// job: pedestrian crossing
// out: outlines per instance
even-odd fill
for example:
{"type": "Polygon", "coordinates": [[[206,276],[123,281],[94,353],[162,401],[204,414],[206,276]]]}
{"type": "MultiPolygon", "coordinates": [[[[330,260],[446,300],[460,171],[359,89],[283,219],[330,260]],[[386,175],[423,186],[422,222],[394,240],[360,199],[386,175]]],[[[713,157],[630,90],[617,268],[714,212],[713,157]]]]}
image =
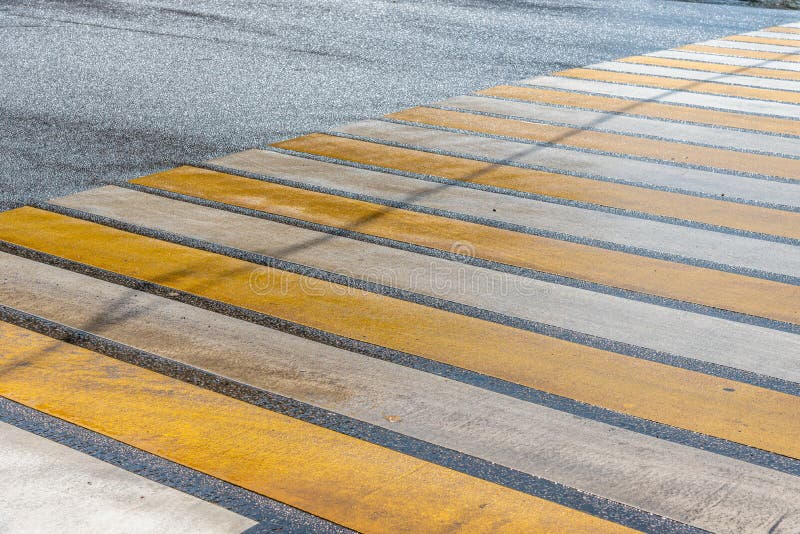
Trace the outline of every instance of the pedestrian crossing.
{"type": "MultiPolygon", "coordinates": [[[[581,87],[571,80],[554,77],[537,77],[533,86],[513,86],[503,85],[478,91],[478,95],[490,96],[502,99],[515,100],[594,111],[604,111],[624,116],[645,117],[660,119],[668,128],[670,124],[699,124],[741,130],[750,130],[771,134],[794,136],[800,135],[800,128],[795,120],[752,114],[748,115],[721,110],[722,105],[718,99],[709,106],[701,106],[709,100],[695,94],[688,102],[694,102],[693,106],[680,104],[687,99],[679,93],[666,94],[635,87],[605,85],[586,82],[582,86],[590,92],[569,91],[571,87],[581,87]],[[656,102],[660,98],[665,101],[670,97],[676,104],[656,102]],[[613,90],[621,91],[617,97],[613,90]],[[608,96],[600,95],[605,90],[608,96]],[[553,88],[547,88],[545,84],[550,84],[553,88]]],[[[718,136],[730,135],[728,130],[719,129],[718,136]]],[[[776,138],[775,143],[781,143],[781,138],[776,138]]]]}
{"type": "Polygon", "coordinates": [[[195,482],[170,485],[207,500],[222,532],[270,526],[292,530],[383,532],[793,532],[800,529],[800,120],[800,24],[777,27],[531,78],[201,162],[0,213],[0,401],[0,433],[22,424],[8,414],[19,409],[83,429],[107,447],[113,442],[142,452],[145,465],[164,460],[195,482]]]}
{"type": "Polygon", "coordinates": [[[796,39],[792,38],[779,38],[781,35],[774,35],[769,32],[751,32],[751,33],[740,35],[727,37],[726,40],[737,42],[762,44],[776,46],[795,47],[797,46],[796,39]]]}
{"type": "MultiPolygon", "coordinates": [[[[710,41],[694,45],[689,45],[675,49],[676,52],[703,53],[718,56],[725,58],[736,58],[730,61],[737,61],[742,58],[749,59],[755,59],[769,62],[773,61],[781,64],[785,63],[789,65],[800,61],[792,52],[792,47],[782,47],[766,45],[749,45],[746,43],[739,43],[731,41],[710,41]]],[[[761,66],[768,68],[768,63],[764,63],[761,66]]]]}
{"type": "MultiPolygon", "coordinates": [[[[700,61],[688,59],[676,59],[646,56],[634,56],[620,61],[639,65],[647,65],[668,68],[688,69],[703,72],[726,74],[735,74],[744,77],[755,77],[789,81],[800,81],[800,74],[790,69],[785,69],[775,64],[770,68],[764,68],[725,64],[714,64],[708,65],[706,61],[700,61]]],[[[796,86],[787,82],[785,86],[791,89],[796,86]]]]}

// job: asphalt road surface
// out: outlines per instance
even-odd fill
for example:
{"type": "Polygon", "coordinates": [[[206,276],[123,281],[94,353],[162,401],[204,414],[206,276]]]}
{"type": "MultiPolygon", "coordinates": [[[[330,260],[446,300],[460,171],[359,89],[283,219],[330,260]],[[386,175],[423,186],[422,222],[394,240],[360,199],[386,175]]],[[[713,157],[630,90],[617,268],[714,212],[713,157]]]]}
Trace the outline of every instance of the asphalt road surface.
{"type": "Polygon", "coordinates": [[[0,15],[0,208],[34,199],[43,199],[172,167],[178,163],[198,161],[352,121],[534,75],[792,21],[798,12],[668,1],[476,1],[212,1],[1,0],[0,15]]]}

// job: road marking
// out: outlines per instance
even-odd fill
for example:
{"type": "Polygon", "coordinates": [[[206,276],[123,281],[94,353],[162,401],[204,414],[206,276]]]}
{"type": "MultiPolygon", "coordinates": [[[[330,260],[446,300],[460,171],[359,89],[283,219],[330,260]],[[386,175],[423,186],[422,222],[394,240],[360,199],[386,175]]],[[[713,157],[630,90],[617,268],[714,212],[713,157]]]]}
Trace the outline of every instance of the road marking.
{"type": "Polygon", "coordinates": [[[313,134],[276,144],[286,149],[412,173],[423,168],[427,174],[448,179],[585,202],[750,231],[800,239],[800,213],[782,211],[704,198],[695,197],[613,183],[477,161],[322,134],[313,134]]]}
{"type": "Polygon", "coordinates": [[[721,46],[713,46],[706,44],[685,45],[674,49],[676,51],[682,51],[696,53],[709,54],[722,57],[757,59],[763,61],[786,63],[800,63],[800,55],[793,54],[789,54],[780,51],[760,50],[753,50],[741,47],[721,46]]]}
{"type": "MultiPolygon", "coordinates": [[[[0,215],[0,238],[24,246],[142,280],[274,316],[342,336],[439,361],[584,402],[800,459],[800,445],[794,437],[800,432],[800,420],[789,415],[800,409],[800,397],[648,361],[629,357],[549,337],[334,284],[142,236],[32,208],[20,208],[0,215]],[[261,291],[254,291],[252,275],[255,269],[262,277],[261,291]],[[451,332],[462,332],[456,339],[451,332]]],[[[229,180],[225,190],[238,195],[244,191],[229,180]]],[[[740,288],[752,280],[740,276],[740,288]]],[[[766,292],[765,297],[776,303],[776,295],[766,292]]],[[[214,178],[207,175],[202,183],[207,184],[214,178]]],[[[727,291],[736,286],[736,282],[725,285],[727,291]]],[[[798,313],[796,305],[789,312],[798,313]]]]}
{"type": "Polygon", "coordinates": [[[698,44],[699,45],[689,45],[677,48],[676,51],[683,51],[704,53],[728,57],[738,57],[756,59],[768,61],[775,61],[795,63],[800,63],[800,56],[781,52],[740,49],[729,47],[723,47],[698,44]]]}
{"type": "MultiPolygon", "coordinates": [[[[318,517],[179,464],[146,452],[108,437],[0,396],[0,421],[71,449],[182,493],[224,508],[260,524],[252,530],[260,531],[266,526],[281,529],[311,529],[322,534],[344,534],[352,531],[318,517]]],[[[20,327],[63,340],[65,336],[87,348],[91,346],[103,351],[110,348],[115,357],[139,352],[108,340],[3,306],[0,306],[0,318],[20,327]]],[[[96,300],[86,307],[90,313],[96,306],[96,300]]],[[[96,508],[91,511],[95,516],[103,513],[96,508]]],[[[15,517],[9,514],[3,517],[14,522],[15,517]]],[[[30,503],[34,510],[37,504],[30,503]]]]}
{"type": "Polygon", "coordinates": [[[790,28],[773,27],[769,29],[758,31],[748,32],[742,35],[746,36],[788,40],[792,41],[800,41],[800,36],[794,34],[790,28]]]}
{"type": "Polygon", "coordinates": [[[665,50],[663,51],[649,53],[641,57],[652,58],[661,58],[697,62],[702,65],[709,63],[713,63],[731,66],[765,69],[773,72],[777,71],[781,74],[785,71],[796,73],[800,72],[800,64],[788,61],[765,61],[762,59],[754,59],[742,57],[716,54],[675,50],[665,50]]]}
{"type": "MultiPolygon", "coordinates": [[[[297,160],[299,152],[286,154],[264,151],[251,154],[249,163],[234,163],[232,168],[263,177],[271,177],[297,184],[301,187],[377,203],[515,231],[630,253],[781,281],[795,283],[800,275],[800,250],[795,243],[783,243],[680,225],[639,217],[626,216],[599,209],[565,205],[469,188],[465,190],[413,177],[339,166],[337,162],[297,160]]],[[[319,143],[330,151],[327,137],[281,142],[280,147],[300,150],[307,144],[313,152],[319,143]]],[[[221,171],[230,171],[225,157],[215,161],[222,166],[221,171]]],[[[339,155],[334,144],[332,154],[339,155]]]]}
{"type": "Polygon", "coordinates": [[[783,46],[728,40],[721,40],[714,40],[697,43],[694,45],[709,46],[730,49],[780,53],[786,56],[795,56],[800,54],[800,49],[796,46],[783,46]]]}
{"type": "Polygon", "coordinates": [[[749,43],[773,45],[792,47],[800,49],[800,43],[795,39],[783,39],[743,35],[732,36],[723,38],[725,40],[749,43]]]}
{"type": "Polygon", "coordinates": [[[800,287],[621,253],[419,213],[389,208],[356,200],[333,196],[225,174],[184,167],[176,170],[135,180],[138,184],[300,219],[451,252],[457,243],[472,243],[475,256],[497,262],[559,274],[628,289],[798,324],[800,312],[796,305],[800,287]]]}
{"type": "MultiPolygon", "coordinates": [[[[765,90],[783,92],[798,93],[794,96],[800,97],[800,82],[790,80],[758,77],[747,75],[723,74],[715,72],[709,72],[701,69],[691,70],[684,68],[673,68],[662,66],[656,66],[648,64],[619,61],[596,64],[585,68],[588,70],[657,77],[657,79],[664,78],[675,80],[707,82],[725,86],[740,86],[750,89],[765,90]]],[[[689,86],[686,91],[694,91],[689,86]]]]}
{"type": "Polygon", "coordinates": [[[784,156],[800,157],[800,142],[796,139],[747,131],[735,130],[629,115],[590,110],[581,108],[568,108],[554,105],[473,95],[465,95],[447,99],[431,105],[456,111],[476,112],[508,119],[532,120],[561,126],[659,139],[735,150],[784,156]]]}
{"type": "Polygon", "coordinates": [[[128,530],[143,533],[171,532],[188,534],[200,531],[211,533],[228,533],[241,532],[255,525],[254,521],[176,490],[167,487],[0,421],[0,506],[3,510],[2,527],[6,532],[97,532],[117,530],[123,523],[128,530]]]}
{"type": "MultiPolygon", "coordinates": [[[[761,531],[800,527],[800,231],[800,32],[800,22],[536,77],[365,121],[137,179],[124,187],[105,187],[0,214],[0,421],[17,409],[38,420],[37,435],[63,424],[114,450],[173,466],[177,473],[241,491],[251,499],[362,531],[676,531],[761,531]]],[[[261,522],[240,503],[226,507],[261,522]]]]}
{"type": "MultiPolygon", "coordinates": [[[[624,84],[693,93],[697,93],[794,104],[800,103],[800,93],[790,91],[730,85],[723,83],[707,82],[650,75],[598,70],[587,68],[581,68],[558,72],[556,76],[587,80],[624,84]]],[[[799,113],[792,117],[800,117],[799,113]]]]}
{"type": "Polygon", "coordinates": [[[580,129],[519,120],[498,118],[433,108],[418,107],[386,115],[390,118],[414,123],[418,123],[554,144],[618,154],[623,154],[676,163],[685,163],[747,173],[770,175],[800,181],[798,170],[800,161],[776,156],[743,153],[722,149],[694,146],[678,142],[640,138],[614,133],[590,131],[580,129]]]}
{"type": "Polygon", "coordinates": [[[506,98],[593,110],[597,110],[636,116],[648,117],[730,128],[734,128],[786,135],[800,136],[800,122],[793,120],[755,116],[730,112],[693,108],[684,106],[578,93],[531,87],[501,85],[479,91],[477,94],[506,98]]]}
{"type": "MultiPolygon", "coordinates": [[[[578,77],[550,76],[541,76],[521,81],[520,84],[534,86],[541,88],[572,91],[582,93],[593,93],[600,96],[607,96],[669,104],[677,104],[699,108],[712,108],[713,110],[754,114],[793,119],[800,117],[800,106],[793,104],[694,92],[639,85],[626,85],[620,78],[639,78],[635,75],[627,75],[586,70],[599,76],[618,80],[607,82],[578,77]]],[[[643,77],[656,79],[683,86],[691,84],[694,88],[702,82],[684,81],[657,77],[643,77]]],[[[763,117],[752,116],[754,123],[763,117]]],[[[723,86],[735,89],[746,89],[733,86],[723,86]]]]}
{"type": "MultiPolygon", "coordinates": [[[[557,284],[324,233],[317,231],[111,186],[107,186],[56,200],[59,205],[128,223],[203,240],[409,291],[595,336],[636,346],[636,356],[643,356],[641,347],[792,381],[800,382],[800,370],[793,355],[800,352],[800,336],[557,284]],[[717,334],[710,338],[706,335],[710,330],[717,334]]],[[[1,300],[19,308],[26,283],[24,279],[13,280],[9,277],[7,292],[0,286],[1,300]]],[[[29,274],[33,267],[15,266],[31,262],[7,255],[0,255],[3,272],[29,274]]],[[[47,292],[37,286],[35,302],[39,304],[47,292]]],[[[48,266],[43,266],[42,280],[51,277],[48,266]]],[[[97,302],[117,302],[116,298],[98,298],[97,302]]],[[[65,311],[83,306],[62,304],[65,311]]],[[[56,296],[66,292],[62,289],[51,293],[56,296]]],[[[702,372],[711,373],[709,366],[704,365],[702,372]]],[[[83,282],[72,287],[82,288],[88,284],[83,282]]],[[[77,289],[76,299],[81,299],[81,290],[77,289]]]]}
{"type": "Polygon", "coordinates": [[[649,56],[635,56],[618,60],[619,61],[629,63],[643,64],[684,69],[688,69],[718,73],[735,73],[737,75],[800,81],[800,72],[796,72],[766,68],[750,67],[744,68],[740,66],[719,64],[681,59],[674,59],[649,56]]]}
{"type": "Polygon", "coordinates": [[[0,323],[2,345],[0,387],[5,397],[172,460],[360,531],[450,531],[454,524],[471,531],[546,532],[563,529],[581,532],[625,532],[629,529],[550,502],[425,462],[378,446],[232,399],[5,323],[0,323]]]}
{"type": "Polygon", "coordinates": [[[774,27],[765,28],[762,32],[774,32],[792,34],[800,34],[800,28],[796,28],[788,26],[776,26],[774,27]]]}
{"type": "Polygon", "coordinates": [[[682,193],[713,197],[747,203],[765,203],[780,207],[800,208],[800,187],[781,179],[757,178],[717,171],[690,168],[643,160],[589,152],[563,147],[538,145],[505,139],[476,136],[464,133],[378,120],[368,120],[343,126],[337,129],[337,133],[366,140],[458,157],[478,160],[491,164],[519,166],[581,176],[682,193]]]}
{"type": "MultiPolygon", "coordinates": [[[[18,290],[8,290],[0,299],[7,304],[65,324],[91,329],[94,333],[255,386],[417,438],[577,488],[712,531],[728,528],[751,530],[767,528],[784,515],[792,515],[800,502],[800,478],[580,417],[390,363],[312,341],[18,257],[0,254],[3,273],[18,290]],[[691,512],[703,498],[716,503],[699,516],[691,512]],[[112,313],[96,313],[96,302],[116,303],[112,313]],[[714,490],[732,477],[740,481],[722,495],[714,490]],[[757,498],[760,506],[742,510],[740,503],[757,498]],[[403,420],[391,423],[383,415],[398,414],[403,420]]],[[[205,224],[209,229],[225,230],[216,223],[232,222],[213,218],[190,218],[189,225],[205,224]]],[[[261,228],[238,234],[234,224],[227,233],[247,237],[254,243],[261,228]]],[[[174,219],[183,221],[184,210],[179,210],[174,219]]],[[[179,202],[154,199],[175,206],[179,202]]],[[[342,252],[338,244],[330,250],[342,252]]]]}

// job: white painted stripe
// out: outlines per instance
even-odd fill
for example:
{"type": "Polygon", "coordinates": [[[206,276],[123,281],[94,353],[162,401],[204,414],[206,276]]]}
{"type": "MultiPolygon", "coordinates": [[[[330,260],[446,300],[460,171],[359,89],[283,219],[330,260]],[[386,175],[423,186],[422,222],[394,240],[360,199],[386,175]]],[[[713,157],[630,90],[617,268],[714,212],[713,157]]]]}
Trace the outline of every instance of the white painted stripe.
{"type": "Polygon", "coordinates": [[[728,174],[679,167],[551,147],[546,147],[440,131],[426,128],[389,123],[382,121],[364,121],[338,128],[342,132],[367,135],[377,139],[399,142],[404,144],[489,158],[502,159],[569,172],[586,173],[630,182],[675,188],[713,195],[724,195],[730,198],[739,198],[800,207],[800,185],[747,178],[728,174]]]}
{"type": "MultiPolygon", "coordinates": [[[[695,70],[620,62],[606,62],[589,66],[586,68],[615,72],[674,78],[686,80],[709,82],[740,86],[787,91],[800,91],[800,81],[785,80],[747,76],[732,75],[695,70]]],[[[686,90],[691,91],[691,84],[687,84],[686,90]]]]}
{"type": "Polygon", "coordinates": [[[584,110],[576,108],[567,108],[535,103],[508,101],[478,96],[465,95],[449,99],[437,104],[467,110],[501,114],[535,120],[548,121],[584,129],[599,129],[623,134],[651,136],[690,143],[705,144],[745,151],[757,151],[794,156],[800,156],[800,140],[769,135],[681,123],[674,123],[661,120],[584,110]]]}
{"type": "MultiPolygon", "coordinates": [[[[800,247],[613,214],[605,212],[527,199],[472,189],[438,186],[411,178],[356,169],[269,152],[257,155],[264,174],[290,179],[302,183],[350,192],[398,202],[410,201],[415,205],[580,237],[605,241],[637,248],[792,276],[800,276],[800,247]]],[[[369,122],[362,125],[342,128],[349,133],[368,137],[385,136],[388,130],[379,126],[377,136],[369,122]]],[[[462,148],[473,154],[486,145],[484,138],[461,136],[462,148]]],[[[501,142],[491,145],[501,151],[498,155],[506,156],[518,150],[519,144],[501,142]]],[[[440,136],[445,144],[451,140],[450,134],[428,129],[426,144],[440,136]]],[[[405,136],[400,131],[394,139],[401,142],[405,136]]]]}
{"type": "Polygon", "coordinates": [[[785,53],[788,55],[793,55],[800,54],[800,47],[792,47],[777,45],[771,45],[756,43],[751,43],[738,41],[720,40],[712,40],[704,42],[696,43],[694,44],[709,46],[725,48],[749,50],[769,52],[780,53],[785,53]]]}
{"type": "MultiPolygon", "coordinates": [[[[323,233],[108,186],[59,199],[59,204],[115,219],[196,238],[414,292],[529,320],[553,325],[603,338],[776,377],[800,382],[800,336],[579,289],[531,279],[323,233]]],[[[230,156],[225,160],[229,165],[238,161],[254,170],[253,150],[239,156],[230,156]]],[[[10,286],[3,298],[19,302],[10,286]]]]}
{"type": "Polygon", "coordinates": [[[254,525],[254,521],[179,491],[157,483],[67,447],[4,423],[0,421],[0,531],[10,533],[80,532],[193,533],[198,532],[221,533],[238,533],[254,525]]]}
{"type": "Polygon", "coordinates": [[[543,76],[522,80],[520,84],[590,93],[640,100],[687,105],[691,106],[791,118],[795,119],[800,118],[800,105],[704,94],[666,89],[662,89],[580,79],[555,76],[543,76]]]}
{"type": "MultiPolygon", "coordinates": [[[[782,518],[790,530],[800,516],[800,478],[575,416],[412,369],[321,344],[204,310],[1,253],[2,275],[20,290],[9,291],[14,307],[155,353],[385,428],[668,517],[716,532],[765,531],[782,518]],[[98,313],[104,306],[113,306],[113,313],[98,313]],[[759,506],[742,506],[757,501],[759,506]]],[[[712,328],[701,338],[711,344],[729,330],[712,328]]],[[[249,229],[238,233],[258,243],[259,236],[249,229]]],[[[659,335],[660,326],[646,335],[659,335]]]]}
{"type": "Polygon", "coordinates": [[[59,204],[132,223],[190,236],[311,266],[357,278],[375,281],[410,291],[583,332],[605,338],[793,380],[800,380],[800,368],[796,366],[800,337],[771,331],[698,315],[479,268],[408,252],[333,236],[263,220],[107,187],[59,200],[59,204]],[[713,340],[687,334],[697,328],[713,326],[720,332],[713,340]],[[754,357],[762,353],[772,355],[768,358],[754,357]],[[647,323],[643,331],[634,325],[647,323]],[[480,282],[464,284],[465,280],[480,282]]]}
{"type": "Polygon", "coordinates": [[[791,33],[760,31],[755,31],[746,33],[742,34],[743,35],[757,37],[777,39],[795,40],[800,41],[800,34],[791,33]]]}
{"type": "Polygon", "coordinates": [[[777,70],[792,71],[800,71],[800,63],[781,61],[767,61],[759,59],[744,58],[740,57],[719,55],[676,50],[666,50],[647,54],[646,56],[670,59],[696,61],[734,66],[749,67],[777,70]]]}
{"type": "MultiPolygon", "coordinates": [[[[263,174],[288,179],[309,185],[329,188],[397,202],[410,202],[415,205],[585,238],[720,263],[736,267],[753,269],[800,277],[800,247],[625,216],[594,210],[539,201],[473,189],[441,186],[412,178],[357,169],[270,152],[263,151],[251,156],[251,161],[256,159],[263,174]]],[[[372,131],[368,123],[359,128],[347,128],[350,133],[362,133],[368,137],[372,131]]],[[[484,143],[482,138],[472,138],[472,151],[484,143]]],[[[449,134],[428,130],[447,139],[449,134]]],[[[218,159],[223,165],[232,158],[218,159]]],[[[252,163],[246,170],[256,171],[252,163]]],[[[504,147],[507,154],[511,147],[504,147]]]]}

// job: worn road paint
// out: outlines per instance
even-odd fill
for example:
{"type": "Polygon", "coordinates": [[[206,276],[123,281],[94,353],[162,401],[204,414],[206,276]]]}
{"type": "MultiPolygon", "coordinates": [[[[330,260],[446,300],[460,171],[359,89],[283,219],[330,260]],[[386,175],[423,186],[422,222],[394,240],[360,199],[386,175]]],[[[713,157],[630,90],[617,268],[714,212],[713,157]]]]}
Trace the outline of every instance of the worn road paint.
{"type": "Polygon", "coordinates": [[[698,70],[716,73],[734,74],[744,76],[749,76],[778,79],[800,81],[800,72],[785,71],[768,68],[750,67],[744,67],[732,65],[727,65],[682,59],[675,59],[661,58],[649,56],[634,56],[632,57],[617,60],[621,62],[659,66],[685,69],[698,70]]]}
{"type": "Polygon", "coordinates": [[[628,74],[650,76],[696,82],[702,82],[757,89],[784,91],[791,93],[800,93],[800,82],[791,80],[750,76],[746,75],[717,73],[700,70],[691,70],[684,68],[677,68],[662,66],[656,66],[647,64],[616,61],[590,65],[588,69],[628,74]]]}
{"type": "MultiPolygon", "coordinates": [[[[612,426],[446,378],[327,345],[185,304],[0,252],[0,266],[15,289],[0,287],[0,302],[53,321],[92,331],[96,334],[257,387],[469,455],[486,460],[714,532],[765,531],[779,519],[800,513],[800,478],[703,450],[612,426]],[[739,481],[722,494],[716,489],[732,477],[739,481]],[[760,506],[743,509],[740,502],[758,501],[760,506]],[[388,421],[386,414],[399,414],[401,421],[388,421]],[[691,512],[701,507],[703,514],[691,512]]],[[[256,242],[255,235],[282,234],[256,227],[250,232],[238,232],[224,220],[208,217],[208,227],[227,228],[239,236],[256,242]]],[[[178,210],[176,218],[183,220],[184,210],[178,210]]],[[[180,203],[160,199],[166,205],[180,203]]]]}
{"type": "Polygon", "coordinates": [[[737,128],[770,133],[800,136],[800,121],[770,117],[755,116],[732,112],[694,108],[685,106],[605,96],[601,96],[548,89],[529,87],[503,85],[479,91],[478,94],[565,106],[605,111],[630,115],[648,117],[730,128],[737,128]]]}
{"type": "Polygon", "coordinates": [[[791,47],[799,49],[798,52],[800,52],[800,43],[795,39],[784,39],[763,37],[747,35],[736,35],[723,38],[725,40],[740,42],[773,45],[791,47]]]}
{"type": "MultiPolygon", "coordinates": [[[[221,507],[147,479],[96,458],[0,421],[0,528],[5,532],[119,532],[122,524],[126,532],[190,534],[201,532],[212,534],[235,534],[254,526],[256,522],[221,507]]],[[[0,343],[1,350],[8,350],[3,339],[0,343]]]]}
{"type": "Polygon", "coordinates": [[[603,407],[722,438],[800,459],[800,445],[795,438],[800,432],[800,421],[793,416],[800,408],[800,398],[736,382],[592,348],[557,339],[334,284],[142,236],[32,208],[20,208],[0,215],[0,239],[147,281],[282,318],[339,335],[436,360],[603,407]],[[261,273],[261,291],[254,291],[253,271],[261,273]],[[451,332],[462,333],[456,339],[451,332]]]}
{"type": "Polygon", "coordinates": [[[674,50],[680,50],[718,55],[723,56],[739,57],[763,60],[772,61],[780,61],[785,62],[800,63],[800,55],[788,53],[757,50],[752,50],[741,48],[722,47],[718,46],[712,46],[705,44],[699,44],[695,45],[689,45],[680,47],[674,50]]]}
{"type": "Polygon", "coordinates": [[[407,172],[423,171],[429,175],[454,180],[618,208],[748,231],[800,239],[800,213],[790,212],[685,195],[566,175],[484,162],[322,134],[312,134],[277,143],[274,147],[407,172]]]}
{"type": "Polygon", "coordinates": [[[673,141],[648,139],[613,133],[592,131],[512,119],[505,119],[425,107],[418,107],[387,115],[392,119],[482,133],[619,154],[623,154],[676,163],[697,165],[748,173],[770,175],[800,181],[800,160],[757,154],[751,154],[715,148],[695,146],[673,141]]]}
{"type": "MultiPolygon", "coordinates": [[[[381,245],[323,233],[319,231],[112,186],[107,186],[56,200],[57,204],[127,223],[206,241],[368,281],[372,280],[393,287],[478,308],[612,340],[791,381],[800,382],[800,370],[793,355],[800,353],[800,336],[788,333],[642,302],[498,271],[381,245]]],[[[9,286],[0,285],[0,296],[13,306],[28,284],[13,282],[14,256],[0,255],[0,268],[5,269],[9,286]]]]}
{"type": "Polygon", "coordinates": [[[454,526],[464,531],[543,532],[566,530],[574,532],[629,532],[626,528],[565,507],[306,423],[74,346],[4,323],[0,323],[0,392],[7,398],[76,424],[362,532],[451,532],[454,526]]]}
{"type": "Polygon", "coordinates": [[[712,82],[680,79],[657,76],[606,71],[582,68],[558,72],[556,76],[585,80],[589,80],[633,85],[678,91],[724,96],[793,104],[800,104],[800,93],[782,90],[738,86],[712,82]]]}
{"type": "Polygon", "coordinates": [[[800,324],[800,309],[796,304],[800,298],[800,287],[720,271],[716,271],[526,234],[324,194],[196,168],[184,167],[135,180],[139,184],[262,211],[451,252],[460,243],[470,243],[470,254],[488,260],[553,273],[617,287],[720,308],[775,320],[800,324]]]}
{"type": "Polygon", "coordinates": [[[430,106],[458,111],[472,112],[509,119],[527,120],[592,131],[601,131],[639,137],[644,137],[753,153],[759,153],[800,158],[800,144],[797,139],[751,131],[726,129],[705,125],[680,122],[580,108],[571,108],[535,102],[495,98],[475,95],[462,95],[438,102],[430,106]]]}

